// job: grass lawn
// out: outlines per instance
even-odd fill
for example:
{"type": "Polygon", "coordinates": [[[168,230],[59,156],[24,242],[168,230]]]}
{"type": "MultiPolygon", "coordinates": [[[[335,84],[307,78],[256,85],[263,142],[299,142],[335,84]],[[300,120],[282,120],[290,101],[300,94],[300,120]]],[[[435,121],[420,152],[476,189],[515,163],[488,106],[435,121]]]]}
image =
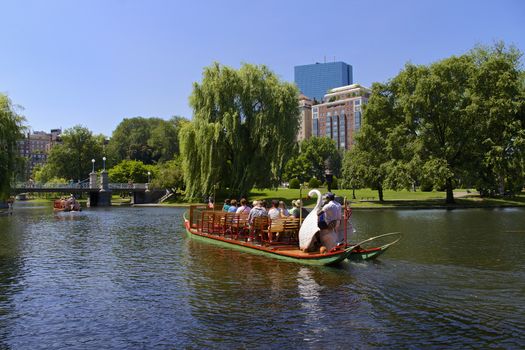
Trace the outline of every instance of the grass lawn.
{"type": "MultiPolygon", "coordinates": [[[[513,198],[480,198],[473,189],[469,194],[466,189],[457,189],[455,192],[456,204],[450,205],[445,204],[446,193],[438,191],[426,192],[418,191],[414,192],[405,190],[398,191],[388,190],[384,190],[384,201],[379,203],[377,191],[369,189],[360,189],[355,191],[355,200],[352,196],[352,190],[332,190],[337,196],[346,197],[351,203],[352,207],[359,208],[402,208],[419,207],[423,208],[446,207],[484,207],[507,206],[525,206],[525,191],[513,198]]],[[[253,190],[250,194],[250,198],[255,199],[275,199],[285,201],[289,207],[292,200],[298,199],[300,195],[299,189],[282,189],[273,190],[253,190]]],[[[305,206],[314,206],[317,199],[306,199],[309,189],[303,189],[302,194],[305,206]]],[[[320,188],[321,193],[327,192],[327,188],[320,188]]]]}
{"type": "MultiPolygon", "coordinates": [[[[525,191],[519,195],[511,198],[481,198],[474,190],[458,189],[454,191],[456,200],[456,204],[450,205],[445,205],[445,192],[436,191],[428,192],[417,191],[415,192],[404,190],[399,191],[387,190],[384,191],[384,201],[379,203],[377,191],[369,189],[360,189],[355,191],[355,200],[352,196],[352,190],[332,190],[337,196],[346,197],[351,203],[352,207],[357,208],[369,209],[376,208],[448,208],[481,207],[525,206],[525,191]]],[[[285,201],[288,207],[291,207],[291,201],[300,198],[300,189],[278,188],[280,189],[267,189],[261,190],[255,189],[250,192],[249,200],[262,199],[269,201],[274,199],[285,201]]],[[[163,206],[187,206],[193,203],[186,202],[180,194],[171,198],[167,202],[160,204],[163,206]]],[[[303,203],[308,207],[313,207],[316,202],[315,198],[308,199],[307,196],[309,189],[302,189],[302,195],[303,203]]],[[[112,202],[115,205],[123,205],[130,204],[130,198],[122,198],[118,195],[113,195],[112,202]]],[[[32,200],[42,202],[48,202],[53,199],[40,198],[32,200]]],[[[325,193],[327,188],[320,188],[321,193],[325,193]]],[[[84,206],[86,197],[80,200],[84,206]]],[[[222,202],[218,202],[217,205],[222,205],[222,202]]]]}

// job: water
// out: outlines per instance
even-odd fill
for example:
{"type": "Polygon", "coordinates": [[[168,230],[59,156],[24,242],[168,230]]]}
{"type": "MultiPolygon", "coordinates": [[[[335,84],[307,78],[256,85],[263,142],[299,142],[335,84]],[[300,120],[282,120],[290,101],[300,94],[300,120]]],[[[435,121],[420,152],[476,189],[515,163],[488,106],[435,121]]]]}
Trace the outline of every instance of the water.
{"type": "Polygon", "coordinates": [[[445,346],[455,348],[525,348],[525,209],[467,210],[410,210],[354,211],[354,224],[358,232],[356,240],[384,232],[401,231],[404,238],[376,262],[345,263],[338,267],[309,267],[227,249],[192,240],[185,236],[182,224],[182,208],[118,208],[86,210],[80,213],[52,213],[51,207],[19,203],[12,217],[0,217],[0,348],[25,349],[258,348],[435,348],[445,346]]]}

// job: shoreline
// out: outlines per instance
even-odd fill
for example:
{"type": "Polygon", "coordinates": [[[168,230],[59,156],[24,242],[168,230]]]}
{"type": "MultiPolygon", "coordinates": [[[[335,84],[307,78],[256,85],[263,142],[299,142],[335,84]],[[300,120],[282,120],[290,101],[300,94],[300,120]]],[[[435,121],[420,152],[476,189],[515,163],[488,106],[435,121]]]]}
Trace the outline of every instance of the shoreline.
{"type": "MultiPolygon", "coordinates": [[[[517,208],[525,208],[525,205],[500,205],[502,204],[494,205],[468,205],[454,204],[449,206],[445,205],[438,205],[434,206],[430,205],[412,206],[396,206],[392,205],[378,206],[354,206],[350,205],[351,209],[356,211],[365,210],[426,210],[433,209],[442,210],[465,209],[494,209],[517,208]]],[[[132,207],[148,207],[159,208],[164,207],[185,208],[196,203],[179,203],[167,204],[151,203],[149,204],[145,204],[125,205],[132,207]]],[[[305,206],[306,209],[311,209],[315,206],[305,206]]],[[[125,206],[116,204],[111,206],[125,206]]]]}

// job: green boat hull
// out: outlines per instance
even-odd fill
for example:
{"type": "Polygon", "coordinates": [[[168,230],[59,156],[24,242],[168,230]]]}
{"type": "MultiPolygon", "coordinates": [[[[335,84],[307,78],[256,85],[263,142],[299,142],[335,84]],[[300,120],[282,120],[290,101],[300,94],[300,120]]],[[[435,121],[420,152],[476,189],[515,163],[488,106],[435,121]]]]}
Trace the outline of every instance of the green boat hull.
{"type": "Polygon", "coordinates": [[[324,266],[337,264],[345,260],[350,253],[346,251],[342,251],[337,254],[324,255],[317,258],[312,257],[304,258],[298,258],[282,254],[278,250],[272,251],[266,248],[246,243],[226,240],[211,236],[198,234],[193,232],[186,226],[186,231],[189,237],[195,240],[214,244],[226,248],[274,258],[285,261],[298,263],[308,265],[324,266]]]}

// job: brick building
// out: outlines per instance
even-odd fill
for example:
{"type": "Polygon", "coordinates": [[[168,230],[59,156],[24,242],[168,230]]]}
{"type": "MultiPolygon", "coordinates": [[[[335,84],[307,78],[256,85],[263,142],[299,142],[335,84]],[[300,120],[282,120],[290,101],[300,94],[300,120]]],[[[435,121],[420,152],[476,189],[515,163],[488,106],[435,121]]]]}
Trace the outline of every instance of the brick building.
{"type": "Polygon", "coordinates": [[[322,103],[312,106],[312,136],[317,137],[321,137],[326,136],[336,141],[336,144],[339,149],[350,149],[354,142],[354,133],[361,128],[362,110],[362,106],[367,103],[371,93],[370,89],[363,87],[358,84],[354,84],[331,89],[324,97],[322,103]]]}
{"type": "Polygon", "coordinates": [[[32,133],[28,133],[26,137],[22,140],[18,141],[18,145],[19,155],[27,160],[25,172],[25,179],[30,178],[35,166],[46,164],[48,154],[51,148],[58,142],[60,142],[61,129],[52,129],[50,133],[47,133],[43,131],[35,131],[32,133]]]}

